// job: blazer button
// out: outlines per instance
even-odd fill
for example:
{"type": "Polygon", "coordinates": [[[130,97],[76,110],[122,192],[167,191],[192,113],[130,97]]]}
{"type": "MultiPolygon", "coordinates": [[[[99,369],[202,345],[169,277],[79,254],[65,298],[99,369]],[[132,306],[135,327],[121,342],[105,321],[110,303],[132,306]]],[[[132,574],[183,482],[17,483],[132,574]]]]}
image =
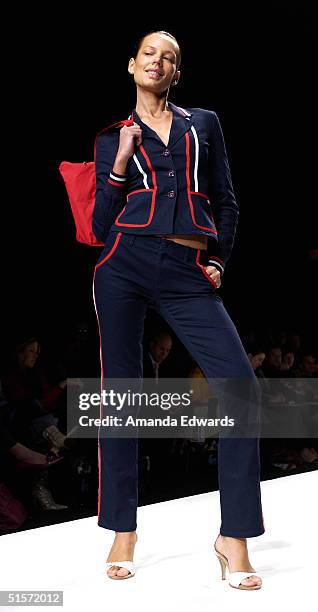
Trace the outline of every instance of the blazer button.
{"type": "Polygon", "coordinates": [[[172,170],[168,172],[168,176],[173,177],[175,176],[175,174],[174,170],[172,170]]]}
{"type": "Polygon", "coordinates": [[[170,151],[167,149],[163,151],[163,155],[165,156],[169,156],[170,155],[170,151]]]}
{"type": "Polygon", "coordinates": [[[175,197],[175,192],[176,191],[172,190],[168,192],[168,197],[171,198],[175,197]]]}

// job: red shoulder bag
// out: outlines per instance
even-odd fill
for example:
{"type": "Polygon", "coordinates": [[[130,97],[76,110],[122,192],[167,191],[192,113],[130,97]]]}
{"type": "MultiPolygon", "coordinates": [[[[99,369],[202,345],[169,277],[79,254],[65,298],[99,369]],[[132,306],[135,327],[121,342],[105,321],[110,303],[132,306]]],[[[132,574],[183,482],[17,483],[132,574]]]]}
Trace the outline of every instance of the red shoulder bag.
{"type": "Polygon", "coordinates": [[[95,166],[96,154],[96,141],[99,136],[110,128],[117,127],[121,128],[125,125],[130,126],[134,124],[133,119],[127,119],[115,123],[105,128],[97,134],[94,146],[94,161],[86,162],[72,162],[64,161],[59,165],[59,169],[64,181],[67,193],[76,228],[76,241],[93,246],[103,246],[103,243],[98,241],[94,235],[92,229],[92,218],[95,202],[96,180],[96,170],[95,166]]]}

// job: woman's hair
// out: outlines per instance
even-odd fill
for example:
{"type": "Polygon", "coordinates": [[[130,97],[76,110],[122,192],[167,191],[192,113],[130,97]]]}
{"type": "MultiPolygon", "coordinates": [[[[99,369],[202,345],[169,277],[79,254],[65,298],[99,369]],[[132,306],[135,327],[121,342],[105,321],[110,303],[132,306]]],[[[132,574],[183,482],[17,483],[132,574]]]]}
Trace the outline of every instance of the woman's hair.
{"type": "Polygon", "coordinates": [[[21,352],[27,348],[30,345],[36,342],[38,343],[38,346],[40,346],[40,343],[38,337],[34,335],[35,336],[29,336],[22,340],[16,345],[15,349],[17,353],[21,352]]]}
{"type": "Polygon", "coordinates": [[[135,60],[137,55],[145,37],[151,34],[152,34],[156,33],[165,35],[169,37],[176,43],[177,49],[177,69],[178,71],[181,61],[181,52],[179,44],[175,36],[168,32],[163,30],[155,30],[147,32],[138,39],[134,46],[133,53],[132,51],[132,56],[135,60]]]}

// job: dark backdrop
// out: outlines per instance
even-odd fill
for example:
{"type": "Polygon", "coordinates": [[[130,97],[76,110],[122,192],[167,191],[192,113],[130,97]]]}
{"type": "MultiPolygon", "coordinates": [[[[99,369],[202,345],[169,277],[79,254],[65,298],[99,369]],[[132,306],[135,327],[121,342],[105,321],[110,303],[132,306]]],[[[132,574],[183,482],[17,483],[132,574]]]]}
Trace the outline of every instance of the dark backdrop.
{"type": "Polygon", "coordinates": [[[17,324],[32,326],[33,320],[49,339],[55,340],[79,319],[95,321],[92,294],[93,268],[100,250],[76,243],[74,225],[58,166],[62,160],[79,161],[92,159],[95,134],[111,121],[127,117],[135,104],[135,90],[127,65],[136,38],[151,29],[166,29],[178,38],[182,51],[181,80],[170,96],[170,100],[184,107],[201,107],[216,110],[222,123],[240,215],[235,244],[223,283],[222,294],[226,307],[238,326],[301,326],[314,333],[317,304],[314,288],[317,262],[309,259],[309,251],[318,247],[317,228],[314,219],[316,203],[313,79],[313,20],[309,10],[297,3],[268,3],[246,6],[228,3],[196,7],[195,3],[180,6],[177,16],[172,16],[168,5],[131,5],[118,11],[91,7],[70,18],[52,9],[43,14],[32,14],[31,8],[8,24],[11,34],[10,43],[3,58],[3,73],[9,78],[3,99],[8,100],[8,110],[3,115],[2,133],[10,132],[6,149],[7,168],[2,178],[10,190],[3,200],[3,210],[9,214],[3,231],[2,280],[2,332],[8,336],[17,324]]]}

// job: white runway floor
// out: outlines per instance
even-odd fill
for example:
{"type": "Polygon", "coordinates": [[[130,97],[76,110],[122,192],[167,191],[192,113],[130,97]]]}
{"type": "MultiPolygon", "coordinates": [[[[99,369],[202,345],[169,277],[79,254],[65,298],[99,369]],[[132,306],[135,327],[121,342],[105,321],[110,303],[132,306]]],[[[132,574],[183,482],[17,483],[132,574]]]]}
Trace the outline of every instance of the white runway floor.
{"type": "MultiPolygon", "coordinates": [[[[0,537],[0,590],[64,590],[64,606],[53,608],[70,612],[86,611],[99,612],[147,611],[176,612],[218,611],[233,612],[254,610],[271,612],[283,604],[289,612],[315,608],[317,599],[317,548],[318,544],[317,499],[318,470],[261,482],[265,535],[247,539],[251,563],[263,578],[263,588],[250,592],[237,590],[221,579],[219,563],[212,551],[212,545],[217,535],[220,522],[219,497],[218,491],[150,505],[138,508],[138,540],[135,551],[136,575],[125,581],[110,580],[105,574],[104,563],[113,539],[113,532],[97,527],[97,516],[0,537]]],[[[42,606],[28,606],[27,610],[43,609],[42,606]]],[[[11,605],[7,610],[22,609],[11,605]]]]}

